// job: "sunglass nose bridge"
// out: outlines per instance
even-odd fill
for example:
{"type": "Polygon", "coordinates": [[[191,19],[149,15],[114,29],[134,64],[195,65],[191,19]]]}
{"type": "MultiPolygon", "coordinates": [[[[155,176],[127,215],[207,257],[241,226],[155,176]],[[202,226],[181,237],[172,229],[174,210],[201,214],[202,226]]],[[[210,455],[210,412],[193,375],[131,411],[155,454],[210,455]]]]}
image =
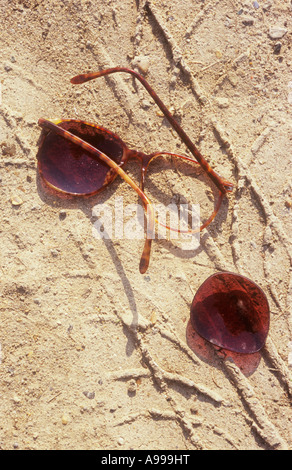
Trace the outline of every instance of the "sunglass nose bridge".
{"type": "Polygon", "coordinates": [[[141,188],[143,192],[144,190],[145,177],[147,169],[147,168],[152,158],[156,156],[156,153],[146,154],[143,152],[135,150],[129,149],[127,149],[127,160],[129,159],[130,160],[134,159],[139,161],[141,166],[140,189],[141,188]]]}
{"type": "Polygon", "coordinates": [[[151,159],[153,158],[154,154],[149,154],[151,155],[146,154],[143,152],[135,150],[129,149],[127,149],[128,154],[127,155],[127,159],[135,159],[139,161],[142,165],[143,166],[147,167],[151,159]]]}

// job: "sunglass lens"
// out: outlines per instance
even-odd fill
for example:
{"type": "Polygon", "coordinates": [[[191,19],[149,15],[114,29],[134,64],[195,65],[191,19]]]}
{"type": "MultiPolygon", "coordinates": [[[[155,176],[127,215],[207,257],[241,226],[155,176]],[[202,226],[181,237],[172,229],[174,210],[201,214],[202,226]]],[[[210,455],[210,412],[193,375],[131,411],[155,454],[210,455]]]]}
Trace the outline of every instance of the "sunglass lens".
{"type": "Polygon", "coordinates": [[[219,273],[211,276],[200,286],[193,300],[191,308],[191,322],[193,327],[198,334],[213,344],[225,349],[241,353],[253,353],[260,350],[265,343],[269,328],[269,307],[267,299],[263,291],[252,281],[243,276],[231,273],[219,273]]]}
{"type": "MultiPolygon", "coordinates": [[[[52,186],[60,190],[70,194],[82,194],[87,195],[101,190],[109,181],[110,177],[114,178],[114,174],[106,164],[81,147],[58,135],[53,132],[49,132],[45,138],[38,152],[38,159],[40,171],[44,179],[52,186]]],[[[117,163],[119,164],[122,160],[124,148],[122,143],[112,134],[96,126],[78,121],[62,121],[59,126],[82,139],[104,153],[117,163]]]]}

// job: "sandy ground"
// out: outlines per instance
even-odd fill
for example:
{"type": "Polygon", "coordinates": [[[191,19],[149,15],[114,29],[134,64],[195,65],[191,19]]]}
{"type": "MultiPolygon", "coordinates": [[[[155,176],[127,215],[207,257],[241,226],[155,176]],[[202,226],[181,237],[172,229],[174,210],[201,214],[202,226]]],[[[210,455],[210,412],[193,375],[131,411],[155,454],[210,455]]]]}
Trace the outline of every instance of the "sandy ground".
{"type": "MultiPolygon", "coordinates": [[[[179,450],[214,449],[288,449],[292,447],[291,378],[291,207],[292,203],[291,160],[292,55],[291,50],[292,6],[290,0],[261,1],[174,0],[170,1],[109,0],[0,0],[1,36],[1,68],[0,144],[1,156],[1,210],[0,443],[1,449],[175,449],[179,450]],[[75,74],[118,65],[134,68],[143,74],[216,170],[235,185],[214,222],[201,235],[199,248],[183,250],[177,240],[154,240],[149,271],[142,276],[138,269],[143,240],[116,239],[98,240],[93,235],[97,218],[93,209],[103,202],[113,209],[117,197],[123,197],[126,204],[137,203],[137,194],[118,178],[101,195],[85,200],[62,200],[46,192],[37,176],[36,157],[40,132],[38,118],[75,118],[97,123],[118,133],[131,147],[148,152],[163,150],[186,154],[186,149],[140,84],[122,73],[77,87],[69,82],[75,74]],[[220,352],[203,341],[192,331],[189,322],[190,307],[195,291],[209,275],[222,270],[237,272],[257,281],[267,295],[271,311],[271,328],[265,348],[254,356],[220,352]]],[[[201,194],[210,194],[209,181],[184,175],[175,167],[172,173],[155,171],[149,174],[149,198],[154,192],[198,200],[201,194]]],[[[128,174],[139,182],[139,170],[131,163],[128,174]]]]}

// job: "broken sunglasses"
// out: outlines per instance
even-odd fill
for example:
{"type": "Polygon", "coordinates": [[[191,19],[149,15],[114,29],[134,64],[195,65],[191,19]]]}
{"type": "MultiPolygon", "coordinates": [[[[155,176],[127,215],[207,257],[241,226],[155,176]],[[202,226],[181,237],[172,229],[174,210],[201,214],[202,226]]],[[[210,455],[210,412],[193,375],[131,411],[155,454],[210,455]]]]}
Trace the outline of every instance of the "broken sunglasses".
{"type": "MultiPolygon", "coordinates": [[[[145,177],[150,161],[158,156],[171,155],[186,161],[199,164],[218,189],[219,193],[218,199],[210,216],[204,221],[199,230],[202,230],[209,225],[218,212],[225,194],[233,190],[233,185],[219,176],[210,166],[193,143],[144,78],[135,71],[127,68],[117,67],[93,73],[79,75],[71,79],[72,84],[80,84],[96,78],[117,72],[126,72],[138,79],[149,93],[196,160],[192,158],[167,152],[155,152],[148,155],[142,152],[129,149],[125,143],[114,133],[97,125],[74,119],[51,121],[40,119],[39,124],[44,130],[43,136],[37,156],[40,175],[49,186],[62,193],[80,196],[88,196],[95,195],[106,187],[119,175],[137,192],[142,201],[147,217],[147,227],[144,248],[140,262],[140,272],[145,273],[148,267],[155,220],[153,208],[151,202],[144,192],[145,177]],[[128,159],[137,159],[141,166],[141,175],[139,186],[123,171],[128,159]]],[[[194,297],[191,308],[191,323],[198,334],[213,344],[219,347],[241,353],[253,353],[261,349],[265,342],[269,327],[269,306],[265,295],[259,286],[243,276],[226,272],[212,275],[201,285],[194,297]]]]}
{"type": "Polygon", "coordinates": [[[150,161],[159,156],[170,155],[189,162],[198,163],[218,189],[219,195],[211,215],[204,221],[199,229],[194,231],[202,230],[210,224],[218,212],[225,194],[233,190],[233,185],[219,176],[211,167],[145,79],[135,71],[127,68],[117,67],[93,73],[79,75],[72,78],[71,83],[80,84],[96,78],[117,72],[123,72],[131,74],[141,82],[196,160],[187,156],[166,152],[155,152],[148,155],[142,152],[129,149],[125,143],[114,133],[97,125],[74,119],[51,121],[44,119],[39,119],[39,124],[45,131],[37,154],[39,172],[45,183],[56,190],[68,194],[82,196],[95,195],[111,183],[117,175],[121,176],[138,194],[142,201],[147,218],[147,225],[145,243],[139,266],[142,275],[147,271],[150,258],[151,244],[155,228],[155,216],[151,202],[144,192],[145,175],[150,161]],[[139,186],[124,172],[125,165],[129,159],[136,159],[140,161],[141,167],[141,177],[139,186]]]}

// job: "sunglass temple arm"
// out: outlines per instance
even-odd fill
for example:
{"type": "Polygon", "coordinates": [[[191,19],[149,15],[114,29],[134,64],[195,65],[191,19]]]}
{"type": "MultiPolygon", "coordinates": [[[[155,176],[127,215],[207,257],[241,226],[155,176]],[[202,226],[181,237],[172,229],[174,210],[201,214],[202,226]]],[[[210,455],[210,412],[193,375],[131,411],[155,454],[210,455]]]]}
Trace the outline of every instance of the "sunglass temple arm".
{"type": "Polygon", "coordinates": [[[71,79],[71,83],[76,84],[81,84],[99,77],[118,72],[124,72],[132,75],[139,80],[146,89],[180,137],[184,143],[219,190],[224,194],[232,191],[233,187],[232,183],[226,181],[217,174],[211,167],[184,131],[149,84],[140,74],[133,70],[123,67],[115,67],[91,73],[77,75],[71,79]]]}

